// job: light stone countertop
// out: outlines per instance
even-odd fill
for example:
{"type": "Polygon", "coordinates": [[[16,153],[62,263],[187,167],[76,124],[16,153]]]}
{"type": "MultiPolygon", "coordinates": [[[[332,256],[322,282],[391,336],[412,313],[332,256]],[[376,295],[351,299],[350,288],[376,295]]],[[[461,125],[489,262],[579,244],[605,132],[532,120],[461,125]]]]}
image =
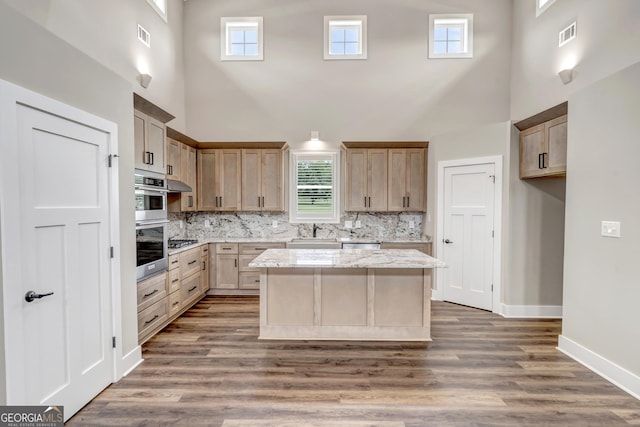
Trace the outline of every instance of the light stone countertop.
{"type": "Polygon", "coordinates": [[[418,269],[447,267],[444,262],[414,249],[382,249],[378,250],[356,249],[268,249],[252,261],[248,266],[254,268],[354,268],[414,268],[418,269]]]}
{"type": "MultiPolygon", "coordinates": [[[[234,238],[224,237],[216,238],[201,239],[195,244],[174,249],[169,249],[167,254],[173,255],[198,247],[204,244],[215,243],[285,243],[290,242],[295,239],[308,239],[298,237],[294,238],[288,237],[242,237],[234,238]]],[[[335,240],[338,242],[365,243],[370,242],[397,243],[430,243],[433,241],[429,238],[415,239],[408,238],[386,239],[360,238],[339,237],[334,239],[332,238],[329,240],[335,240]]],[[[313,238],[307,238],[310,240],[313,238]]]]}

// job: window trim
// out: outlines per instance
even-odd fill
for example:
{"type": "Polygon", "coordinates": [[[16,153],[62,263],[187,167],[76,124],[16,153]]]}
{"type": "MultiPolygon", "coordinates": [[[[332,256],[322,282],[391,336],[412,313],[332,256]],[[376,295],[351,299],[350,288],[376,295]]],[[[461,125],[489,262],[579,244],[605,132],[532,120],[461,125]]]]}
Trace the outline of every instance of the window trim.
{"type": "Polygon", "coordinates": [[[428,58],[433,59],[446,58],[450,58],[454,59],[459,58],[473,58],[473,14],[429,14],[429,31],[428,54],[428,58]],[[454,23],[459,20],[466,21],[465,26],[466,31],[464,43],[466,46],[466,51],[459,53],[435,53],[435,29],[437,20],[450,20],[454,23]]]}
{"type": "Polygon", "coordinates": [[[353,15],[351,16],[324,16],[324,60],[367,60],[367,15],[353,15]],[[343,22],[347,25],[352,26],[354,22],[359,22],[360,47],[360,53],[348,55],[346,54],[331,54],[331,27],[335,25],[340,25],[339,22],[343,22]]]}
{"type": "Polygon", "coordinates": [[[165,22],[168,22],[168,0],[161,0],[164,4],[164,11],[158,6],[157,1],[158,0],[147,0],[148,3],[165,22]]]}
{"type": "Polygon", "coordinates": [[[264,60],[264,51],[263,47],[264,43],[263,34],[263,17],[222,17],[220,30],[221,50],[220,52],[222,61],[260,61],[264,60]],[[257,55],[252,55],[248,56],[242,55],[231,55],[229,49],[230,44],[229,33],[229,28],[243,26],[243,24],[247,26],[257,26],[257,55]]]}
{"type": "Polygon", "coordinates": [[[544,3],[541,6],[541,0],[536,0],[536,17],[540,16],[543,13],[557,0],[548,0],[544,3]]]}
{"type": "Polygon", "coordinates": [[[340,152],[337,150],[329,150],[325,151],[290,151],[290,173],[289,222],[293,224],[300,223],[340,223],[340,197],[339,193],[340,189],[340,152]],[[297,196],[297,164],[299,160],[322,160],[327,158],[331,159],[333,163],[333,207],[331,215],[316,216],[300,214],[298,211],[297,196]]]}

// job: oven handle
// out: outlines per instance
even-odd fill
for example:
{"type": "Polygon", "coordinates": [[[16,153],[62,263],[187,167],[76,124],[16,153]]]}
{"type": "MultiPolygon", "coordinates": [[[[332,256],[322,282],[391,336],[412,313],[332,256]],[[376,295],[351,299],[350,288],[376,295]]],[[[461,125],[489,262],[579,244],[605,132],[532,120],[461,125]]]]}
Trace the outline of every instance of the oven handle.
{"type": "Polygon", "coordinates": [[[169,193],[168,189],[161,187],[157,187],[140,185],[136,185],[133,189],[140,191],[145,191],[163,193],[169,193]]]}
{"type": "Polygon", "coordinates": [[[169,223],[170,222],[167,218],[167,220],[153,220],[142,222],[136,222],[136,227],[141,228],[139,227],[155,226],[169,223]]]}

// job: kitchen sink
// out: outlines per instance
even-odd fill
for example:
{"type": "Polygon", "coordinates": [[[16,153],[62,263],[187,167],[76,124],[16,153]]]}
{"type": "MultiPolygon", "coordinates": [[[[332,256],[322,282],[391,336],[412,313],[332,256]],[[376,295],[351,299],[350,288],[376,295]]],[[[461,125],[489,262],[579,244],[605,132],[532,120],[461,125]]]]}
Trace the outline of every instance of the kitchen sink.
{"type": "Polygon", "coordinates": [[[294,239],[286,244],[286,247],[290,249],[340,249],[342,245],[335,239],[309,238],[304,238],[302,239],[294,239]]]}

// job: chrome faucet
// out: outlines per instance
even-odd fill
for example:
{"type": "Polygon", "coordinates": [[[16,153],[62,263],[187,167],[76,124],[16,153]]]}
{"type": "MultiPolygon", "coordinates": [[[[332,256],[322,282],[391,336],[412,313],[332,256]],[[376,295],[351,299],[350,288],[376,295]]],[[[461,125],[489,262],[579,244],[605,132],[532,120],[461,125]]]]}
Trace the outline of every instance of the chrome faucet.
{"type": "Polygon", "coordinates": [[[317,230],[321,227],[317,226],[314,222],[313,227],[313,235],[312,233],[313,238],[317,238],[316,237],[317,230]]]}

